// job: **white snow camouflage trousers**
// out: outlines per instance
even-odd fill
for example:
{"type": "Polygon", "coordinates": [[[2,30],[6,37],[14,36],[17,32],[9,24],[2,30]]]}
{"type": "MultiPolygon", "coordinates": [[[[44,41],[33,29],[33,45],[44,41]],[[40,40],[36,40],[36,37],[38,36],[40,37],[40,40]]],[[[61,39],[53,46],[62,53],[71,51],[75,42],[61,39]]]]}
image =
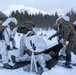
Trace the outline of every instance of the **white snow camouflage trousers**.
{"type": "Polygon", "coordinates": [[[6,49],[6,45],[5,40],[0,40],[0,50],[2,51],[0,51],[2,55],[2,63],[5,64],[3,63],[8,63],[8,51],[6,49]]]}

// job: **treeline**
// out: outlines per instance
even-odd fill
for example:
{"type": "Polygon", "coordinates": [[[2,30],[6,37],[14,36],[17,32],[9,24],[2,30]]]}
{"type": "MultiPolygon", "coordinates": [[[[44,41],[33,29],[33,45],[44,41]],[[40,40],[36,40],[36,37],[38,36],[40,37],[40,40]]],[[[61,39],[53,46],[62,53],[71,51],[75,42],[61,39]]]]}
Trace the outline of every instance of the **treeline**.
{"type": "MultiPolygon", "coordinates": [[[[51,27],[56,21],[56,20],[59,16],[57,12],[53,15],[47,15],[49,14],[43,15],[42,13],[36,14],[30,14],[26,11],[22,12],[19,12],[18,10],[14,12],[13,10],[9,17],[15,17],[18,21],[18,25],[21,25],[25,22],[23,21],[29,20],[34,22],[36,26],[36,27],[43,28],[51,28],[51,27]]],[[[65,14],[66,15],[68,15],[73,23],[76,19],[76,13],[72,8],[70,11],[65,14]]],[[[7,16],[0,12],[0,19],[4,20],[3,21],[7,18],[9,18],[7,16]],[[2,16],[3,15],[5,16],[2,16]]]]}
{"type": "Polygon", "coordinates": [[[0,11],[0,20],[4,21],[8,18],[5,14],[0,11]]]}
{"type": "Polygon", "coordinates": [[[36,14],[28,14],[28,12],[26,11],[20,13],[18,10],[15,12],[13,11],[10,16],[15,17],[18,21],[19,24],[17,25],[21,25],[21,24],[25,22],[23,21],[29,20],[34,22],[37,28],[38,27],[43,28],[47,28],[51,27],[52,24],[55,23],[56,19],[58,18],[58,14],[56,12],[55,15],[47,15],[49,14],[43,15],[42,13],[36,14]]]}
{"type": "Polygon", "coordinates": [[[65,14],[70,17],[71,22],[72,22],[76,21],[76,10],[75,12],[72,8],[70,11],[65,14]]]}

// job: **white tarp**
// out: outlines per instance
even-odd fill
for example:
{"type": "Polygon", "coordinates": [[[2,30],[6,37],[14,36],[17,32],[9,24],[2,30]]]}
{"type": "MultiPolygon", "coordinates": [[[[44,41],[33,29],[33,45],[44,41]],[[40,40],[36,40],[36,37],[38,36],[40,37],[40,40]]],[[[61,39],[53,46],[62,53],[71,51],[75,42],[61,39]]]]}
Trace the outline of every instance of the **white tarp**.
{"type": "Polygon", "coordinates": [[[33,51],[38,52],[40,52],[46,49],[47,48],[47,44],[43,38],[42,36],[38,35],[35,35],[31,36],[27,38],[26,39],[26,45],[29,50],[33,50],[31,45],[30,42],[31,40],[33,45],[34,43],[34,45],[36,48],[37,49],[33,51]]]}

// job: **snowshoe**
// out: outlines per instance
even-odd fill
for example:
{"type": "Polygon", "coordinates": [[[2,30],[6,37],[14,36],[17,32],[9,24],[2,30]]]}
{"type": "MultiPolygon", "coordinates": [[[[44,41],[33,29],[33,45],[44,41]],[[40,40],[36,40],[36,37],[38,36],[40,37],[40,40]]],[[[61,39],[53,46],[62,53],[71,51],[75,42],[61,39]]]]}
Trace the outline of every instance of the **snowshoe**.
{"type": "Polygon", "coordinates": [[[25,66],[26,65],[30,64],[30,61],[26,61],[22,62],[16,62],[14,66],[12,66],[12,69],[17,69],[25,66]]]}

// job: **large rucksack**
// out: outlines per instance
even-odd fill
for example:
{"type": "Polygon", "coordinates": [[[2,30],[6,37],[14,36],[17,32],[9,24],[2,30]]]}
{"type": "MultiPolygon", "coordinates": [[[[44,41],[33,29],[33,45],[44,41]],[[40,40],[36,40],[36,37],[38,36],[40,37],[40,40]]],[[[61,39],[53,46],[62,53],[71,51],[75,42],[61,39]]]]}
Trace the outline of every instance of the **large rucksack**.
{"type": "Polygon", "coordinates": [[[3,32],[6,27],[1,25],[0,26],[0,41],[3,37],[3,32]]]}
{"type": "Polygon", "coordinates": [[[0,39],[2,39],[3,35],[3,31],[0,31],[0,39]]]}

